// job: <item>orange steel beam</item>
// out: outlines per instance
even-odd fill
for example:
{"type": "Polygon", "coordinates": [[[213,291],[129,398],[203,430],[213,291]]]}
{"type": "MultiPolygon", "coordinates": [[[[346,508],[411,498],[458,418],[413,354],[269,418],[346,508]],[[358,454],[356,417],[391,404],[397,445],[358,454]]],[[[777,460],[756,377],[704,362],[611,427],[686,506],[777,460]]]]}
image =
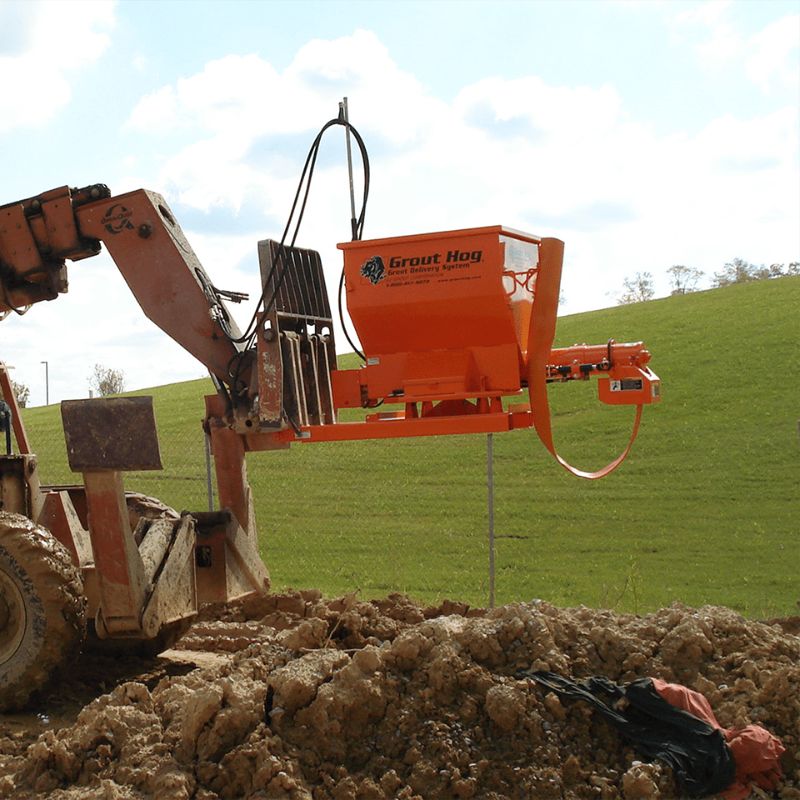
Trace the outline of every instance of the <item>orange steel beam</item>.
{"type": "Polygon", "coordinates": [[[7,402],[11,409],[12,422],[12,426],[17,445],[18,452],[21,454],[31,454],[30,446],[24,424],[21,416],[19,407],[8,370],[7,366],[2,362],[0,362],[0,397],[7,402]]]}
{"type": "Polygon", "coordinates": [[[210,395],[205,397],[212,451],[214,456],[218,492],[220,505],[230,510],[244,531],[249,533],[253,531],[253,509],[245,459],[245,447],[242,437],[231,431],[224,421],[225,409],[220,397],[216,395],[210,395]]]}
{"type": "Polygon", "coordinates": [[[89,529],[101,596],[102,619],[98,619],[98,635],[103,636],[115,633],[138,633],[141,629],[140,613],[144,604],[146,584],[142,562],[135,542],[131,533],[121,474],[116,471],[88,471],[83,474],[89,518],[89,529]]]}
{"type": "Polygon", "coordinates": [[[292,428],[276,432],[249,434],[244,437],[248,451],[255,451],[276,449],[276,445],[292,443],[308,443],[446,435],[500,432],[529,427],[533,424],[530,411],[511,411],[502,413],[491,413],[408,419],[402,417],[361,422],[341,423],[330,425],[302,426],[298,435],[292,428]]]}
{"type": "Polygon", "coordinates": [[[230,340],[240,335],[238,328],[213,290],[211,282],[162,195],[142,189],[112,197],[106,186],[98,185],[79,190],[61,187],[28,199],[0,207],[0,262],[5,270],[0,280],[0,314],[44,300],[50,300],[67,291],[65,259],[78,260],[98,254],[102,241],[145,314],[157,325],[205,365],[221,380],[227,380],[229,363],[241,348],[230,340]]]}

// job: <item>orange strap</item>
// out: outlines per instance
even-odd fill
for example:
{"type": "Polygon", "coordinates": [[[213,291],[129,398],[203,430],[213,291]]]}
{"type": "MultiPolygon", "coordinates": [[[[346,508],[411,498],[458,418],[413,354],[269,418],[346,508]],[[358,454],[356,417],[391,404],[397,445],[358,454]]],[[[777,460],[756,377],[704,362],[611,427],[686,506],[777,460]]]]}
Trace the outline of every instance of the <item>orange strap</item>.
{"type": "Polygon", "coordinates": [[[551,418],[547,390],[546,369],[555,332],[564,246],[562,241],[552,238],[543,238],[540,243],[538,272],[532,310],[532,323],[529,331],[527,376],[534,426],[542,442],[561,465],[575,476],[592,480],[606,476],[619,466],[626,458],[637,435],[642,413],[642,404],[637,406],[633,429],[627,446],[619,456],[599,471],[587,472],[574,468],[557,453],[552,437],[551,418]]]}
{"type": "MultiPolygon", "coordinates": [[[[555,447],[552,434],[551,417],[547,392],[547,381],[543,378],[532,381],[529,386],[529,391],[533,416],[534,426],[540,439],[544,445],[564,468],[575,476],[586,479],[593,480],[604,477],[614,471],[627,457],[636,438],[638,433],[643,408],[642,404],[637,405],[632,432],[626,447],[615,459],[598,471],[590,472],[575,468],[559,455],[555,447]]],[[[546,375],[543,368],[541,375],[546,375]]]]}

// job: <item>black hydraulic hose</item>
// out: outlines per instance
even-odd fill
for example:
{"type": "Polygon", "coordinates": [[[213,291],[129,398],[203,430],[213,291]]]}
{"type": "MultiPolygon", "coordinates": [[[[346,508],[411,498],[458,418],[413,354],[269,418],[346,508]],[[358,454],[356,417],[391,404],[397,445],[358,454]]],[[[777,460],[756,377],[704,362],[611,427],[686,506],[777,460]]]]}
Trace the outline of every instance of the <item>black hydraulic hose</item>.
{"type": "MultiPolygon", "coordinates": [[[[349,129],[356,141],[361,155],[364,173],[364,182],[363,195],[360,213],[352,228],[357,240],[362,236],[369,191],[370,177],[369,158],[365,143],[359,132],[341,117],[329,120],[320,130],[310,148],[304,165],[286,225],[276,252],[276,257],[264,282],[258,304],[244,334],[235,338],[229,337],[232,343],[247,343],[242,351],[233,356],[228,367],[228,373],[232,380],[232,391],[236,393],[244,355],[252,348],[255,337],[259,308],[263,303],[263,312],[267,314],[276,301],[288,270],[285,253],[285,245],[302,193],[303,197],[289,247],[294,246],[305,211],[321,140],[327,130],[336,125],[341,125],[349,129]],[[266,296],[277,270],[279,270],[269,301],[266,296]]],[[[361,359],[365,360],[363,353],[355,346],[344,325],[341,298],[341,290],[344,277],[342,272],[339,294],[339,314],[344,333],[347,340],[361,359]]]]}
{"type": "MultiPolygon", "coordinates": [[[[259,303],[264,303],[264,313],[269,311],[276,301],[278,292],[281,287],[287,270],[283,251],[302,192],[303,198],[292,238],[289,246],[294,246],[305,211],[320,143],[325,132],[332,126],[341,125],[349,128],[359,147],[364,167],[364,187],[361,211],[357,221],[356,229],[359,239],[362,234],[369,191],[370,172],[368,154],[362,137],[354,127],[339,117],[330,120],[321,128],[308,153],[287,222],[279,244],[276,258],[264,283],[259,303]],[[271,298],[267,302],[267,295],[274,273],[281,266],[271,298]],[[306,185],[303,193],[304,181],[306,185]]],[[[231,340],[238,343],[248,342],[252,339],[258,314],[256,310],[243,336],[231,340]]]]}
{"type": "Polygon", "coordinates": [[[345,337],[357,356],[359,356],[361,360],[365,362],[366,359],[363,353],[352,340],[346,327],[343,314],[342,291],[344,286],[345,276],[344,268],[342,268],[338,289],[338,312],[340,321],[345,337]]]}

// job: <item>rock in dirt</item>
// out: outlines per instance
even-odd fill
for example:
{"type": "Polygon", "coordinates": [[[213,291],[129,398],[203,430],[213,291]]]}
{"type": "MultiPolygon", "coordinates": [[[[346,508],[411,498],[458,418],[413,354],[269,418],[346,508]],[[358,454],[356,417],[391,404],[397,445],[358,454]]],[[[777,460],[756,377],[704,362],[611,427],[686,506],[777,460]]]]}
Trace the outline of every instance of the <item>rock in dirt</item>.
{"type": "Polygon", "coordinates": [[[727,608],[674,606],[642,617],[583,608],[560,609],[539,601],[486,611],[451,602],[427,610],[398,595],[376,602],[360,602],[353,596],[327,601],[313,590],[207,610],[165,660],[143,665],[141,673],[109,675],[110,684],[62,725],[26,735],[0,726],[0,796],[11,798],[208,800],[242,798],[286,798],[290,800],[435,800],[439,798],[623,798],[627,800],[676,797],[677,790],[668,767],[640,762],[615,731],[581,704],[568,703],[513,674],[521,669],[546,669],[576,678],[602,674],[619,683],[648,675],[684,684],[707,695],[722,726],[762,725],[781,738],[787,749],[784,778],[775,797],[800,799],[800,638],[776,625],[748,621],[727,608]]]}

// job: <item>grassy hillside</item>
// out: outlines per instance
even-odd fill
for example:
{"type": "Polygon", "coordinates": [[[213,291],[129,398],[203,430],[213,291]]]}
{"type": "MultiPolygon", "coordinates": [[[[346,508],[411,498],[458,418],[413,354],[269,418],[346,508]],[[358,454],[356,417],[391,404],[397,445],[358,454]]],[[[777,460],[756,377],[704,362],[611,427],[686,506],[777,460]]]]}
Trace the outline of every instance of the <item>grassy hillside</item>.
{"type": "MultiPolygon", "coordinates": [[[[784,278],[566,317],[559,321],[556,345],[644,339],[653,354],[652,366],[663,380],[663,403],[645,410],[641,433],[629,460],[613,476],[591,483],[571,477],[553,461],[530,430],[494,436],[497,602],[540,597],[558,604],[588,604],[641,612],[679,600],[692,605],[725,604],[753,617],[797,613],[800,540],[800,440],[800,357],[798,349],[800,278],[784,278]]],[[[252,455],[248,463],[256,499],[262,547],[276,586],[317,586],[330,594],[359,588],[365,597],[400,589],[425,600],[447,596],[485,604],[487,596],[486,436],[293,446],[292,450],[252,455]]],[[[207,380],[153,389],[167,475],[132,476],[128,483],[180,507],[204,508],[204,459],[199,426],[207,380]]],[[[563,454],[579,466],[599,467],[625,445],[633,411],[600,406],[593,385],[552,386],[556,437],[563,454]]],[[[25,419],[51,480],[69,480],[59,449],[57,408],[29,410],[25,419]]]]}

